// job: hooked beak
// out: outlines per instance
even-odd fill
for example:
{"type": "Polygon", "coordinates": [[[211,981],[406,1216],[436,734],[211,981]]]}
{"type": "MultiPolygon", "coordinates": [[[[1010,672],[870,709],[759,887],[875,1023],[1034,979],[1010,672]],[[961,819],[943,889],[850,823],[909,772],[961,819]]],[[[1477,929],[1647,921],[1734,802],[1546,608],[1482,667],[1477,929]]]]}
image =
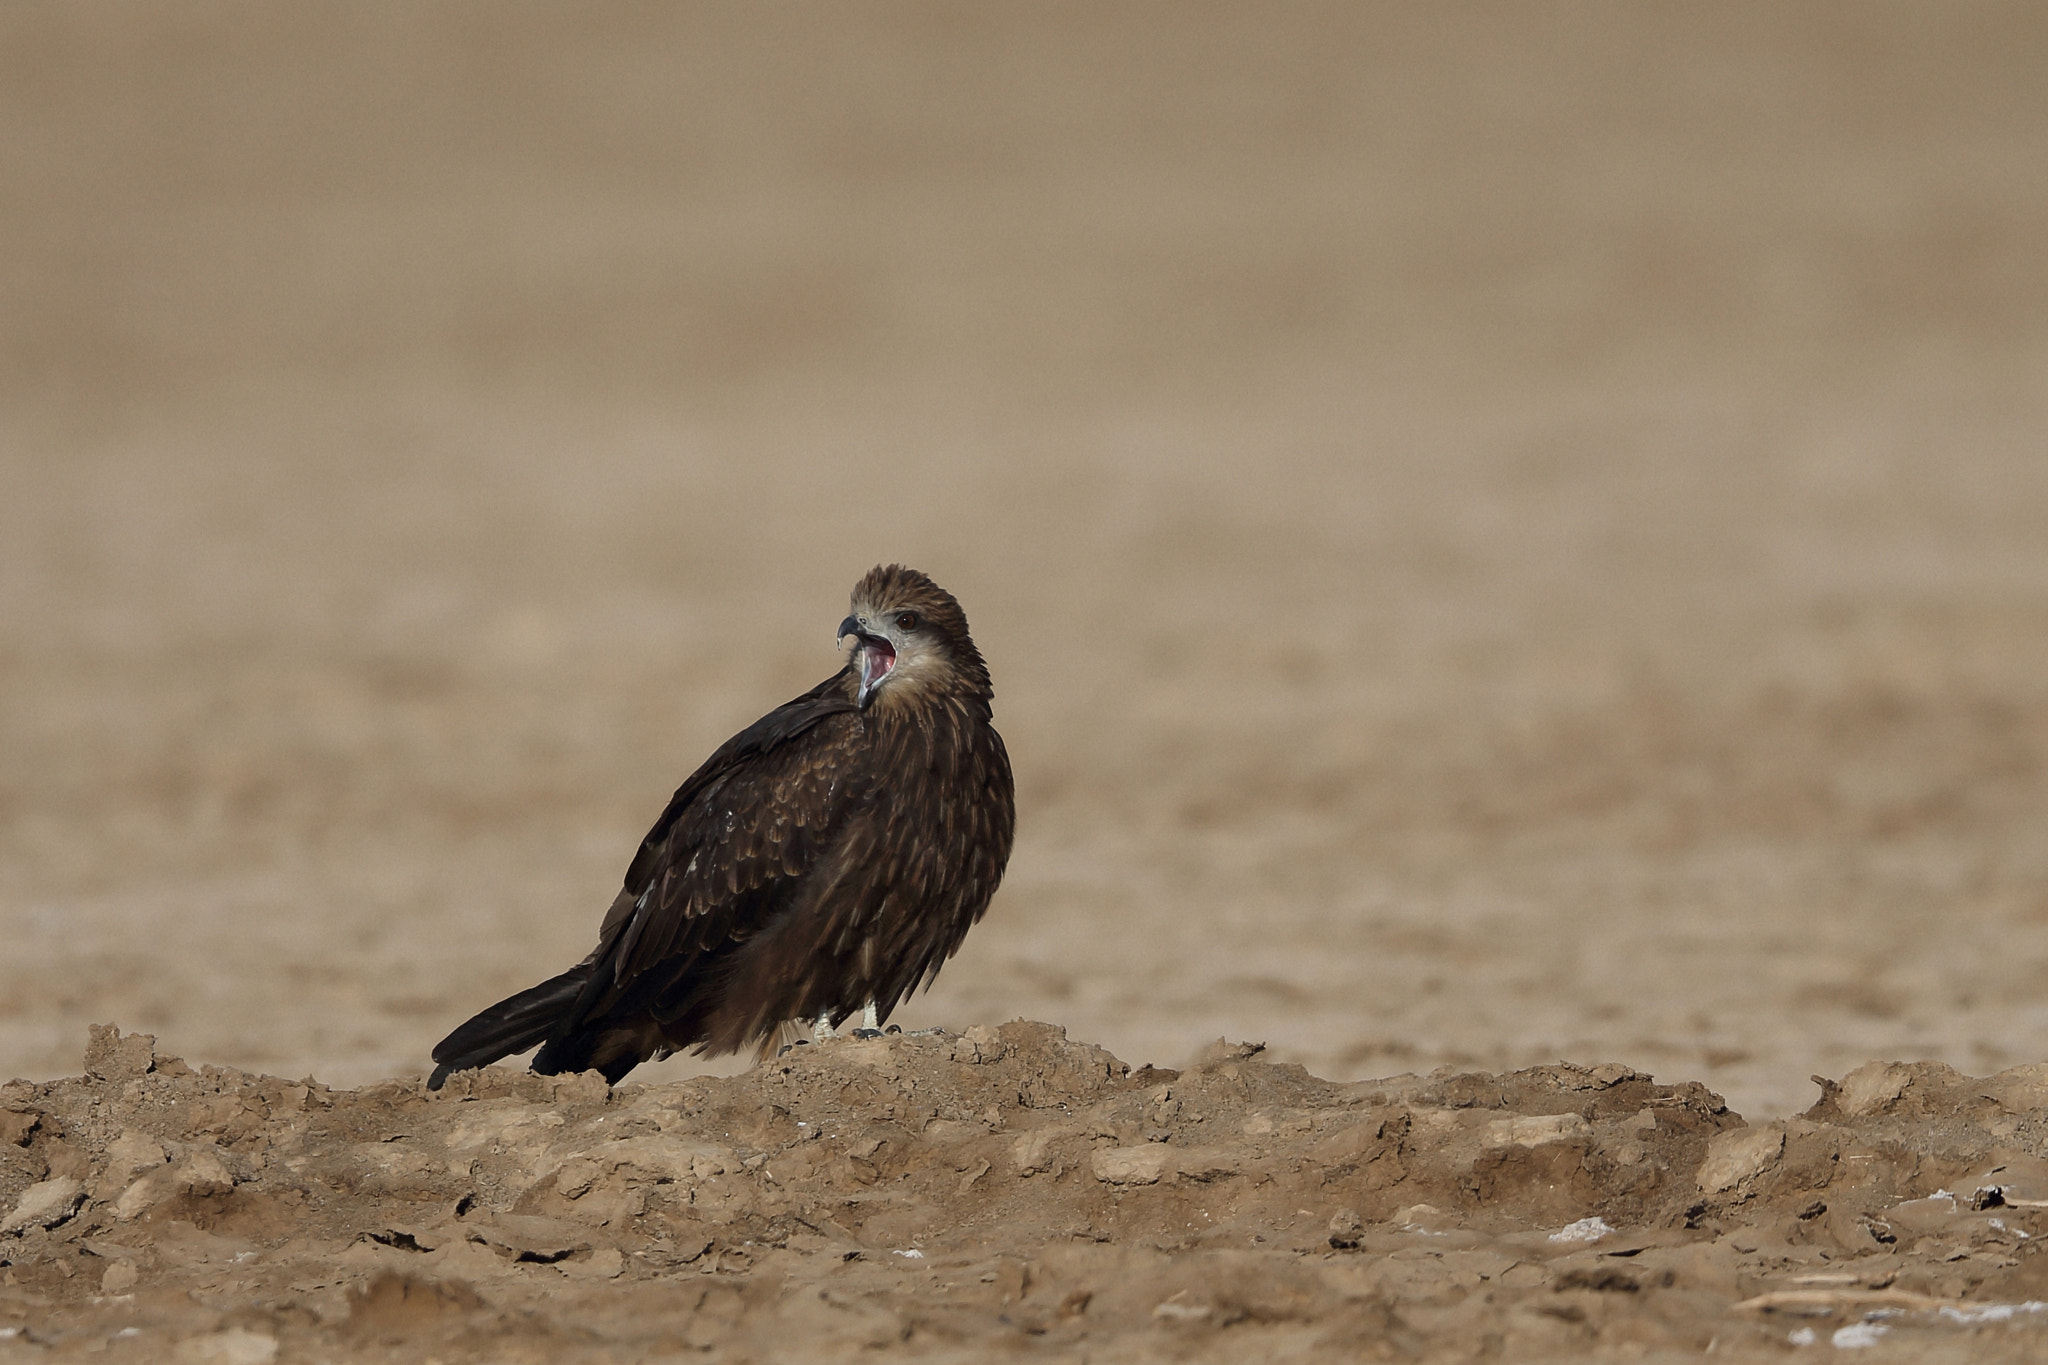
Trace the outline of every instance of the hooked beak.
{"type": "Polygon", "coordinates": [[[863,631],[856,616],[849,615],[840,624],[837,637],[841,642],[850,635],[857,640],[856,655],[860,679],[857,704],[864,709],[869,703],[877,687],[893,668],[896,662],[896,651],[889,639],[863,631]]]}

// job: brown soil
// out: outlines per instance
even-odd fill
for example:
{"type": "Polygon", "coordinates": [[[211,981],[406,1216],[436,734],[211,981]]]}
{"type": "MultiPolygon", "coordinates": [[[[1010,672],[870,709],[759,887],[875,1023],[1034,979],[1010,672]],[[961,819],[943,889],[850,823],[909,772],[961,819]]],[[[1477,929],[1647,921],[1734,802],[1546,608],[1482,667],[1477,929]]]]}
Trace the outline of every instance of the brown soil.
{"type": "Polygon", "coordinates": [[[799,1046],[743,1076],[608,1088],[597,1074],[549,1079],[502,1069],[461,1075],[437,1096],[411,1080],[347,1092],[157,1057],[153,1039],[96,1029],[84,1077],[1,1090],[0,1207],[17,1208],[0,1240],[0,1360],[93,1351],[108,1360],[379,1359],[400,1343],[411,1359],[549,1361],[689,1358],[808,1359],[1038,1357],[1103,1360],[1690,1358],[1857,1334],[1920,1360],[2038,1359],[2048,1273],[2048,1066],[1975,1080],[1933,1063],[1860,1068],[1800,1118],[1750,1126],[1700,1084],[1662,1085],[1619,1063],[1335,1084],[1223,1042],[1186,1072],[1131,1068],[1049,1024],[1025,1023],[799,1046]]]}
{"type": "MultiPolygon", "coordinates": [[[[336,1141],[488,1104],[545,1118],[537,1098],[426,1102],[406,1089],[448,1027],[581,956],[638,838],[682,776],[733,730],[824,675],[848,587],[877,560],[911,561],[960,594],[991,664],[1020,790],[1017,856],[987,920],[900,1022],[911,1029],[1045,1018],[1137,1065],[1183,1066],[1221,1034],[1342,1085],[1396,1073],[1511,1073],[1510,1107],[1550,1085],[1528,1068],[1604,1059],[1721,1094],[1754,1124],[1784,1121],[1875,1057],[2002,1075],[2048,1055],[2048,81],[2048,9],[2027,3],[1436,5],[957,6],[421,5],[0,5],[0,1077],[72,1073],[87,1025],[112,1018],[199,1062],[321,1081],[336,1141]]],[[[1562,1354],[1647,1339],[1786,1349],[1795,1324],[1731,1307],[1785,1281],[1770,1256],[1891,1257],[1914,1294],[2023,1299],[2021,1243],[1912,1278],[2001,1212],[1868,1248],[1839,1220],[2033,1154],[2030,1102],[1915,1081],[1921,1112],[1818,1113],[1871,1193],[1838,1198],[1793,1133],[1748,1203],[1670,1223],[1698,1155],[1661,1131],[1617,1140],[1605,1111],[1518,1162],[1584,1149],[1570,1200],[1442,1194],[1480,1149],[1412,1118],[1400,1159],[1452,1242],[1405,1231],[1363,1192],[1280,1208],[1336,1114],[1397,1109],[1253,1065],[1309,1123],[1260,1137],[1285,1170],[1163,1178],[1116,1199],[1090,1166],[1022,1178],[1000,1133],[914,1136],[998,1152],[928,1237],[933,1265],[864,1250],[845,1301],[899,1326],[984,1294],[945,1323],[978,1351],[1027,1261],[1042,1345],[1233,1354],[1236,1332],[1438,1349],[1430,1307],[1379,1277],[1404,1248],[1610,1264],[1544,1240],[1585,1205],[1656,1256],[1729,1255],[1737,1280],[1637,1279],[1637,1292],[1464,1282],[1445,1341],[1551,1330],[1562,1354]],[[1160,1251],[1163,1208],[1246,1227],[1247,1287],[1286,1260],[1312,1313],[1270,1324],[1173,1275],[1215,1250],[1160,1251]],[[1632,1140],[1669,1169],[1636,1206],[1600,1154],[1632,1140]],[[1360,1216],[1361,1250],[1296,1255],[1344,1209],[1360,1216]],[[970,1219],[997,1190],[1013,1247],[970,1219]]],[[[78,1178],[92,1201],[50,1233],[0,1234],[28,1324],[82,1351],[144,1308],[181,1332],[189,1311],[309,1353],[371,1267],[264,1281],[286,1252],[254,1211],[284,1176],[246,1153],[293,1122],[262,1082],[157,1073],[121,1083],[266,1095],[245,1139],[86,1104],[99,1083],[7,1092],[39,1120],[6,1179],[78,1178]],[[146,1131],[175,1169],[213,1141],[225,1231],[200,1206],[103,1223],[109,1124],[146,1131]],[[136,1304],[87,1302],[76,1237],[134,1248],[136,1304]],[[258,1277],[249,1297],[152,1291],[229,1271],[258,1277]],[[235,1270],[198,1233],[262,1249],[235,1270]]],[[[361,1313],[561,1325],[563,1353],[659,1336],[619,1306],[673,1269],[620,1229],[618,1277],[422,1268],[496,1253],[421,1199],[413,1252],[313,1226],[306,1244],[411,1268],[361,1313]],[[568,1296],[519,1306],[520,1275],[568,1296]]],[[[705,1230],[722,1255],[680,1263],[743,1344],[775,1306],[803,1303],[787,1355],[839,1333],[829,1301],[784,1297],[825,1263],[797,1224],[773,1251],[766,1222],[705,1230]]],[[[571,1126],[668,1094],[746,1110],[789,1078],[707,1079],[675,1059],[600,1112],[564,1099],[571,1126]]],[[[305,1198],[362,1214],[415,1202],[359,1188],[358,1166],[308,1155],[305,1198]]],[[[2048,1323],[1972,1326],[1898,1318],[1931,1351],[2048,1323]]],[[[736,1118],[733,1151],[781,1149],[736,1118]]]]}

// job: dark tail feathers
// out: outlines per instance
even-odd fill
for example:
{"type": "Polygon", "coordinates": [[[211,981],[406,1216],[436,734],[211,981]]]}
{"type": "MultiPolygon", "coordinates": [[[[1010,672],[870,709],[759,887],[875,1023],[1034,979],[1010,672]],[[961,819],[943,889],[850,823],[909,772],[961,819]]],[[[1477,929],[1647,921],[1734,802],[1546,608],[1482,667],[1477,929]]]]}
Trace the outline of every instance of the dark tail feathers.
{"type": "Polygon", "coordinates": [[[523,1051],[548,1038],[564,1012],[577,1002],[592,969],[587,963],[490,1006],[457,1028],[434,1048],[431,1057],[438,1064],[428,1081],[429,1090],[439,1090],[452,1072],[486,1066],[502,1058],[523,1051]]]}

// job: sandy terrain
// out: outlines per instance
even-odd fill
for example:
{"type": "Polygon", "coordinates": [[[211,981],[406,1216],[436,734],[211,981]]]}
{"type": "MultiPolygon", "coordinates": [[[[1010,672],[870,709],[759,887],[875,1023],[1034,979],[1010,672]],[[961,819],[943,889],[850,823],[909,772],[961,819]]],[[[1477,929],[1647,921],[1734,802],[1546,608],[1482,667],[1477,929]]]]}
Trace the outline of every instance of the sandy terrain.
{"type": "MultiPolygon", "coordinates": [[[[464,1352],[510,1322],[656,1356],[669,1326],[574,1335],[643,1280],[706,1274],[681,1249],[674,1188],[647,1194],[647,1222],[589,1230],[564,1264],[619,1263],[522,1309],[519,1277],[453,1231],[460,1178],[441,1154],[458,1101],[409,1091],[430,1046],[467,1013],[579,957],[645,825],[725,735],[832,668],[848,588],[878,560],[927,568],[966,605],[1020,780],[1012,873],[959,959],[898,1019],[911,1029],[1046,1019],[1136,1067],[1184,1068],[1217,1036],[1260,1040],[1304,1126],[1244,1150],[1257,1171],[1147,1185],[1117,1201],[1078,1144],[1132,1145],[1116,1116],[1169,1081],[1114,1079],[1066,1102],[1096,1134],[1074,1139],[1067,1175],[1028,1181],[997,1158],[1034,1119],[999,1095],[980,1135],[911,1131],[939,1280],[958,1283],[945,1349],[976,1350],[1017,1267],[1100,1302],[1070,1322],[1037,1290],[1022,1350],[1243,1357],[1230,1334],[1331,1351],[1338,1328],[1424,1352],[1525,1328],[1524,1301],[1578,1305],[1527,1349],[1784,1349],[1797,1325],[1733,1306],[1813,1268],[1733,1239],[1829,1249],[1932,1299],[2047,1298],[2019,1246],[1971,1251],[1972,1275],[1830,1225],[1799,1241],[1798,1197],[1837,1204],[1835,1177],[1762,1175],[1679,1207],[1715,1130],[1706,1111],[1666,1147],[1527,1067],[1608,1062],[1723,1096],[1751,1128],[1808,1114],[1885,1168],[1847,1202],[1860,1215],[2042,1151],[2017,1081],[1993,1087],[2010,1133],[1949,1081],[1931,1082],[1911,1121],[1816,1111],[1810,1076],[1938,1061],[1977,1077],[2048,1058],[2048,22],[2035,6],[1771,4],[1676,12],[1620,6],[634,7],[7,6],[0,11],[0,1076],[28,1115],[6,1179],[80,1181],[79,1206],[50,1229],[1,1234],[0,1358],[145,1331],[248,1331],[291,1354],[421,1313],[464,1352]],[[1414,1190],[1369,1200],[1315,1153],[1360,1118],[1444,1109],[1415,1089],[1351,1083],[1445,1073],[1521,1074],[1489,1116],[1592,1110],[1573,1207],[1458,1193],[1471,1136],[1418,1119],[1400,1137],[1414,1190]],[[1362,1265],[1410,1243],[1400,1208],[1429,1203],[1460,1220],[1460,1254],[1524,1256],[1550,1277],[1443,1327],[1362,1265]],[[1273,1244],[1257,1292],[1307,1296],[1272,1322],[1201,1288],[1239,1272],[1187,1269],[1201,1317],[1151,1316],[1198,1245],[1168,1236],[1162,1210],[1201,1212],[1273,1244]],[[1672,1260],[1671,1286],[1557,1295],[1549,1233],[1587,1212],[1672,1260]],[[36,1086],[78,1072],[89,1024],[145,1031],[176,1055],[229,1072],[36,1086]],[[208,1143],[217,1177],[122,1221],[122,1128],[187,1172],[208,1143]],[[361,1186],[351,1145],[414,1131],[440,1167],[414,1195],[361,1186]],[[88,1242],[129,1248],[134,1302],[86,1291],[88,1242]],[[1607,1181],[1616,1144],[1645,1143],[1662,1173],[1648,1203],[1607,1181]],[[275,1203],[292,1188],[326,1212],[287,1253],[275,1203]],[[444,1240],[429,1252],[347,1240],[381,1218],[444,1240]],[[262,1075],[314,1078],[320,1140],[262,1075]],[[217,1128],[201,1092],[246,1097],[241,1136],[217,1128]],[[1361,1220],[1357,1250],[1315,1247],[1346,1209],[1361,1220]],[[200,1233],[260,1252],[229,1274],[200,1233]]],[[[930,1322],[931,1282],[882,1258],[909,1235],[831,1214],[844,1233],[790,1223],[756,1173],[708,1242],[735,1353],[788,1285],[843,1291],[866,1323],[930,1322]]],[[[617,1112],[781,1104],[774,1075],[695,1080],[686,1060],[639,1072],[611,1103],[506,1080],[485,1104],[574,1126],[617,1112]]],[[[589,1223],[500,1171],[478,1214],[589,1223]]],[[[903,1059],[920,1084],[977,1094],[979,1073],[903,1059]]],[[[792,1177],[789,1209],[840,1197],[826,1174],[792,1177]]],[[[1976,1248],[1990,1212],[1925,1234],[1976,1248]]],[[[747,1127],[729,1148],[780,1153],[787,1134],[747,1127]]]]}

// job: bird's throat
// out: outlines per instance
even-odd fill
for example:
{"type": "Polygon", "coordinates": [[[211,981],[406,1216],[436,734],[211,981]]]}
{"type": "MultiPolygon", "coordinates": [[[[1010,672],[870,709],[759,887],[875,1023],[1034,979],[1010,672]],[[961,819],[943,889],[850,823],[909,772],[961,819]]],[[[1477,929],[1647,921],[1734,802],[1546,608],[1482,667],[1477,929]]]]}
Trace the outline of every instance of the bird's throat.
{"type": "Polygon", "coordinates": [[[859,653],[860,683],[860,699],[863,704],[871,697],[876,686],[895,667],[896,657],[894,649],[886,640],[871,639],[864,641],[859,653]]]}

